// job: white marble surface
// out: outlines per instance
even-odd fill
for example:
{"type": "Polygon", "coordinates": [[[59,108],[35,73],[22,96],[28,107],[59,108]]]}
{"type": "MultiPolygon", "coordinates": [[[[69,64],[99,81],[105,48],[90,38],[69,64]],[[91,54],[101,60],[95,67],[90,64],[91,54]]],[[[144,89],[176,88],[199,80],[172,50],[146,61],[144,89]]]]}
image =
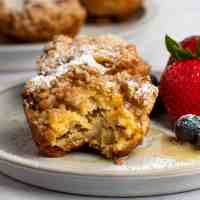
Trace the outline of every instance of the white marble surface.
{"type": "MultiPolygon", "coordinates": [[[[164,47],[163,39],[166,33],[167,33],[175,37],[179,40],[189,35],[200,34],[200,27],[198,24],[198,20],[200,17],[200,1],[196,0],[154,0],[156,16],[144,25],[139,28],[135,31],[133,35],[129,35],[128,39],[134,42],[138,46],[139,50],[146,61],[150,63],[155,70],[160,70],[164,68],[167,58],[167,53],[164,47]]],[[[39,199],[46,200],[88,200],[92,199],[97,200],[102,200],[106,198],[87,197],[70,195],[48,191],[30,186],[11,179],[3,175],[0,175],[0,199],[19,200],[41,200],[39,199]]],[[[2,90],[25,80],[34,74],[34,72],[12,73],[0,72],[0,90],[2,90]]],[[[142,198],[131,198],[129,199],[144,200],[200,200],[200,190],[195,191],[172,195],[167,195],[154,197],[142,198]]],[[[112,198],[116,200],[118,198],[112,198]]]]}

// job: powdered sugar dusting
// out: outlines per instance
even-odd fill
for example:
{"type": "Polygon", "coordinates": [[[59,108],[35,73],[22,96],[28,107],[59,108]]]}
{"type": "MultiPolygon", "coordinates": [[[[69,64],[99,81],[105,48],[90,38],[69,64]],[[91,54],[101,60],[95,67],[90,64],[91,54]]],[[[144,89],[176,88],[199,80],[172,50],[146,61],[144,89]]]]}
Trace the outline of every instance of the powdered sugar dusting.
{"type": "Polygon", "coordinates": [[[52,79],[53,81],[54,79],[54,77],[52,76],[45,76],[47,77],[40,75],[37,76],[32,79],[31,80],[30,82],[31,86],[31,90],[33,90],[37,88],[39,87],[37,86],[45,86],[50,87],[52,79]]]}
{"type": "Polygon", "coordinates": [[[87,67],[90,67],[96,69],[100,74],[104,73],[106,69],[105,70],[104,66],[96,62],[96,61],[92,55],[90,54],[85,54],[83,53],[80,57],[76,57],[67,63],[65,64],[60,65],[59,67],[55,69],[51,69],[46,76],[44,75],[39,75],[33,78],[29,83],[29,90],[33,91],[38,88],[42,86],[50,87],[51,85],[51,81],[56,79],[56,78],[61,76],[66,73],[69,69],[70,67],[83,65],[87,65],[87,67]]]}
{"type": "Polygon", "coordinates": [[[147,103],[150,96],[156,94],[154,93],[158,91],[157,87],[156,87],[150,83],[149,82],[145,82],[136,92],[136,94],[135,94],[137,98],[141,98],[144,99],[144,105],[146,101],[147,103]]]}
{"type": "Polygon", "coordinates": [[[131,51],[129,56],[128,46],[127,42],[119,38],[114,36],[107,35],[105,36],[100,36],[96,37],[88,36],[80,36],[73,38],[75,39],[70,39],[64,36],[59,36],[57,37],[45,47],[45,51],[38,61],[38,65],[41,73],[45,73],[44,74],[53,68],[55,68],[61,64],[68,62],[71,58],[75,57],[77,58],[83,55],[83,54],[87,55],[88,54],[103,61],[108,65],[119,65],[121,60],[123,56],[127,59],[131,61],[133,59],[137,59],[137,55],[136,51],[131,51]]]}
{"type": "Polygon", "coordinates": [[[70,64],[71,65],[86,65],[93,68],[97,69],[100,73],[104,73],[106,71],[102,64],[97,63],[93,56],[90,55],[92,54],[83,54],[82,56],[76,59],[71,61],[70,64]]]}
{"type": "Polygon", "coordinates": [[[9,9],[19,11],[23,10],[24,4],[25,1],[23,0],[6,0],[5,3],[6,1],[6,5],[9,9]]]}
{"type": "Polygon", "coordinates": [[[140,87],[139,86],[139,84],[134,80],[128,80],[128,86],[134,88],[140,87]]]}
{"type": "Polygon", "coordinates": [[[34,5],[43,4],[47,4],[51,6],[55,6],[56,4],[56,0],[28,0],[30,1],[22,0],[4,0],[6,4],[7,8],[13,11],[19,11],[17,12],[23,11],[25,5],[33,6],[34,5]]]}

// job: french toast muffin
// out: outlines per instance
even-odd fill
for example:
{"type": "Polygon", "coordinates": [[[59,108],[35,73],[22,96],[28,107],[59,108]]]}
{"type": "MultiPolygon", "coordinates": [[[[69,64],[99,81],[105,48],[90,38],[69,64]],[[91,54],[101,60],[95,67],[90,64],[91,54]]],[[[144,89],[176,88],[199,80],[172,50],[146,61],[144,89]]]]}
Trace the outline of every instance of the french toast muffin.
{"type": "Polygon", "coordinates": [[[0,0],[0,27],[1,25],[0,33],[12,38],[18,41],[29,42],[35,42],[48,41],[52,39],[54,35],[61,34],[65,34],[72,37],[76,35],[79,31],[86,18],[86,12],[78,0],[0,0]]]}
{"type": "Polygon", "coordinates": [[[124,20],[126,19],[130,16],[134,14],[141,8],[142,8],[144,0],[82,0],[82,1],[88,12],[89,16],[89,17],[99,19],[97,18],[112,19],[124,20]]]}
{"type": "Polygon", "coordinates": [[[158,93],[158,89],[151,83],[149,75],[149,68],[138,55],[135,46],[123,40],[113,36],[98,36],[94,37],[84,36],[80,36],[74,39],[62,36],[60,36],[48,45],[50,49],[46,50],[40,61],[40,74],[28,81],[22,93],[25,113],[32,132],[33,138],[41,153],[48,156],[60,156],[66,153],[80,148],[86,144],[90,149],[94,149],[106,158],[110,159],[114,159],[128,154],[141,143],[149,127],[149,115],[152,109],[158,93]]]}

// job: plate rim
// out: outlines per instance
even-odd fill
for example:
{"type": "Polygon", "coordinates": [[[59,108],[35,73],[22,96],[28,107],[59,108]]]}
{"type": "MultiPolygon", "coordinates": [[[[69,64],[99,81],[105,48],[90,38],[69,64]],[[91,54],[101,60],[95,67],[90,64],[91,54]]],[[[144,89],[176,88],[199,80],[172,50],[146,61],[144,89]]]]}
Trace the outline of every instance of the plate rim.
{"type": "Polygon", "coordinates": [[[189,176],[200,175],[200,167],[196,168],[195,169],[195,171],[193,171],[194,169],[183,170],[181,168],[181,173],[177,173],[161,174],[156,174],[156,173],[151,175],[147,174],[139,175],[124,175],[118,174],[120,175],[104,174],[98,174],[88,173],[82,174],[84,173],[78,173],[67,171],[58,171],[49,169],[39,168],[33,167],[28,165],[24,165],[20,163],[10,161],[10,160],[0,158],[0,165],[2,161],[3,162],[8,165],[28,169],[39,172],[39,173],[43,172],[46,173],[63,174],[66,176],[88,177],[105,178],[109,178],[116,179],[120,178],[121,179],[126,178],[130,178],[136,180],[148,179],[148,180],[152,179],[156,180],[154,179],[172,178],[184,176],[189,176]]]}
{"type": "Polygon", "coordinates": [[[43,49],[44,47],[47,43],[43,42],[45,43],[37,43],[33,44],[35,43],[19,44],[10,44],[6,45],[4,44],[0,44],[0,53],[7,53],[11,52],[9,53],[18,52],[33,51],[37,51],[43,49]]]}

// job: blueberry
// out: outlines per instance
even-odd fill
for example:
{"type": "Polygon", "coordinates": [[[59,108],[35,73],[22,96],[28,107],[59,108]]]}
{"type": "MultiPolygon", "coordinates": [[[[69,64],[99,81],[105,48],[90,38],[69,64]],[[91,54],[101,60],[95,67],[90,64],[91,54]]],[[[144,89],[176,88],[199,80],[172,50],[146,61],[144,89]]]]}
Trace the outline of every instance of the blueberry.
{"type": "Polygon", "coordinates": [[[175,125],[175,129],[174,129],[177,139],[185,142],[189,142],[192,144],[196,144],[194,145],[200,146],[200,116],[192,115],[193,114],[188,114],[183,116],[178,119],[175,125]]]}
{"type": "MultiPolygon", "coordinates": [[[[156,117],[161,114],[165,113],[165,111],[164,104],[163,104],[161,99],[160,96],[158,96],[155,103],[154,107],[150,115],[151,118],[156,117]]],[[[151,79],[152,83],[156,86],[159,86],[159,80],[155,75],[151,74],[151,79]]]]}

